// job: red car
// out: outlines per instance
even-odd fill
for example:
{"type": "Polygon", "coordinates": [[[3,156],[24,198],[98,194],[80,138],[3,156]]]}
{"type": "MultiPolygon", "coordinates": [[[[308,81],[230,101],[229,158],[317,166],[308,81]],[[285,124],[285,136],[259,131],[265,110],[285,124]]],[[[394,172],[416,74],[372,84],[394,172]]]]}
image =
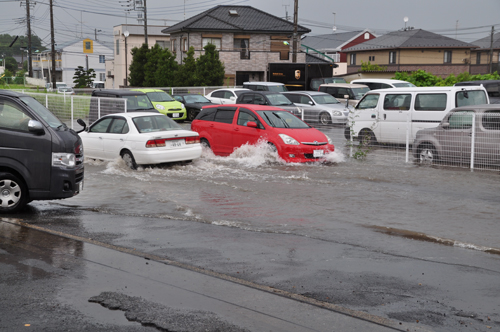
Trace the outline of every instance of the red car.
{"type": "Polygon", "coordinates": [[[237,148],[247,143],[254,144],[263,139],[276,149],[280,157],[288,162],[308,162],[321,160],[327,154],[334,151],[334,147],[329,137],[318,130],[310,126],[288,111],[273,106],[244,104],[205,106],[192,123],[191,129],[199,133],[201,143],[208,145],[216,155],[228,156],[237,148]]]}

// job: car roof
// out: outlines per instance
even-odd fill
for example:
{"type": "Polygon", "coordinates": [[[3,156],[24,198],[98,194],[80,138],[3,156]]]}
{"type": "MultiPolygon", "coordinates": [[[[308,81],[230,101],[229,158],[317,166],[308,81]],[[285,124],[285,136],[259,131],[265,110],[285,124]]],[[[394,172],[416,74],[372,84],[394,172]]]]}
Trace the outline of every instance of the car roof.
{"type": "Polygon", "coordinates": [[[91,95],[106,94],[121,96],[132,95],[145,94],[144,92],[138,91],[125,90],[117,89],[101,89],[97,90],[94,90],[91,95]]]}
{"type": "Polygon", "coordinates": [[[325,83],[320,85],[321,86],[329,86],[336,87],[353,88],[360,88],[364,87],[368,88],[368,86],[361,84],[340,83],[325,83]]]}
{"type": "Polygon", "coordinates": [[[145,116],[155,116],[162,115],[167,116],[163,114],[155,112],[123,112],[121,113],[114,113],[103,116],[99,119],[101,119],[106,117],[119,116],[127,118],[133,118],[145,116]]]}
{"type": "Polygon", "coordinates": [[[214,105],[204,106],[203,109],[212,108],[239,108],[241,107],[255,111],[269,110],[276,111],[287,111],[279,107],[273,106],[264,105],[250,104],[224,104],[222,105],[214,105]]]}
{"type": "Polygon", "coordinates": [[[24,96],[22,97],[27,97],[28,95],[15,91],[10,90],[0,89],[0,95],[2,95],[12,97],[19,97],[24,96]]]}
{"type": "Polygon", "coordinates": [[[285,85],[285,84],[277,82],[264,82],[258,81],[254,81],[252,82],[245,82],[242,84],[247,85],[285,85]]]}
{"type": "Polygon", "coordinates": [[[318,91],[288,91],[284,92],[281,92],[281,93],[286,95],[287,94],[299,94],[314,95],[325,95],[332,96],[329,94],[324,92],[318,91]]]}
{"type": "Polygon", "coordinates": [[[490,110],[495,110],[499,112],[500,112],[500,104],[482,104],[480,105],[468,105],[455,108],[451,111],[470,110],[468,111],[473,110],[478,112],[482,112],[490,110]]]}
{"type": "Polygon", "coordinates": [[[256,91],[248,89],[250,90],[239,95],[241,96],[247,94],[259,94],[268,95],[273,94],[273,95],[277,94],[281,94],[281,92],[277,91],[256,91]]]}
{"type": "Polygon", "coordinates": [[[378,83],[411,83],[403,80],[387,79],[368,78],[365,79],[355,79],[350,82],[352,83],[359,82],[378,83]]]}
{"type": "Polygon", "coordinates": [[[219,88],[221,89],[217,89],[210,92],[223,91],[252,91],[251,89],[243,88],[219,88]]]}
{"type": "Polygon", "coordinates": [[[453,85],[455,86],[459,86],[474,85],[489,84],[487,83],[499,84],[500,82],[500,80],[478,80],[474,81],[468,81],[458,82],[453,85]]]}
{"type": "Polygon", "coordinates": [[[146,93],[149,92],[163,92],[163,90],[159,89],[132,89],[129,91],[137,91],[146,93]]]}
{"type": "Polygon", "coordinates": [[[385,92],[395,93],[410,92],[419,92],[419,93],[428,91],[429,92],[449,91],[472,90],[484,90],[484,87],[474,86],[443,86],[435,87],[437,86],[429,87],[405,87],[397,88],[397,91],[393,88],[382,89],[372,90],[366,93],[371,94],[385,92]]]}

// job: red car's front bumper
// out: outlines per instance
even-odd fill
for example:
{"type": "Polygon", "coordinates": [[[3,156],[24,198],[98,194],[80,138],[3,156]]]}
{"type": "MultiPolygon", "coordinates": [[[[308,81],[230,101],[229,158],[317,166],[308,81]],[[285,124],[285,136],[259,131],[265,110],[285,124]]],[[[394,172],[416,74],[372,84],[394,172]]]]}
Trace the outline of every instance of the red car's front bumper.
{"type": "Polygon", "coordinates": [[[334,146],[330,144],[322,145],[307,145],[301,144],[299,145],[282,145],[278,148],[278,152],[281,158],[288,162],[302,163],[303,162],[313,162],[320,161],[325,158],[326,155],[334,151],[334,146]]]}

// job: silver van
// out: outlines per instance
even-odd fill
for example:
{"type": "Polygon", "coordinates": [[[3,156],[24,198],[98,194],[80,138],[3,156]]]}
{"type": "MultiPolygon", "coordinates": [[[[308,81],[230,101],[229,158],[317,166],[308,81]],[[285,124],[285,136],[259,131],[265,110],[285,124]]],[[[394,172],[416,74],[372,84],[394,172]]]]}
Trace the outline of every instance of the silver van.
{"type": "Polygon", "coordinates": [[[469,105],[489,104],[488,94],[483,87],[477,86],[470,87],[424,87],[380,89],[369,92],[359,101],[349,119],[349,132],[356,138],[366,142],[398,144],[412,143],[418,130],[434,127],[439,123],[452,108],[469,105]]]}

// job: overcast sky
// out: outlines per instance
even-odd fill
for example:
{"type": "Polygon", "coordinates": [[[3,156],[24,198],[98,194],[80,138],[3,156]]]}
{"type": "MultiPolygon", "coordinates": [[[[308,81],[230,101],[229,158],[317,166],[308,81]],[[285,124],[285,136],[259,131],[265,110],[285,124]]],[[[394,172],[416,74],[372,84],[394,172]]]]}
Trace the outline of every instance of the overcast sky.
{"type": "MultiPolygon", "coordinates": [[[[330,0],[299,0],[299,24],[312,29],[311,35],[330,34],[335,23],[338,32],[342,32],[369,29],[379,36],[405,27],[404,17],[408,18],[407,26],[426,30],[464,41],[471,42],[490,35],[493,24],[496,32],[500,32],[500,0],[330,0]]],[[[112,27],[121,24],[137,24],[137,12],[131,11],[126,16],[127,0],[54,0],[54,8],[56,39],[56,45],[83,37],[94,38],[96,30],[102,30],[97,33],[99,41],[112,42],[112,27]]],[[[293,21],[294,0],[222,0],[218,1],[202,0],[147,0],[148,25],[171,25],[218,5],[242,5],[251,6],[285,19],[287,11],[289,19],[293,21]]],[[[21,35],[26,34],[26,10],[19,0],[0,0],[0,34],[21,35]]],[[[39,36],[46,45],[50,45],[50,29],[49,0],[36,0],[36,4],[31,12],[33,33],[39,36]]]]}

